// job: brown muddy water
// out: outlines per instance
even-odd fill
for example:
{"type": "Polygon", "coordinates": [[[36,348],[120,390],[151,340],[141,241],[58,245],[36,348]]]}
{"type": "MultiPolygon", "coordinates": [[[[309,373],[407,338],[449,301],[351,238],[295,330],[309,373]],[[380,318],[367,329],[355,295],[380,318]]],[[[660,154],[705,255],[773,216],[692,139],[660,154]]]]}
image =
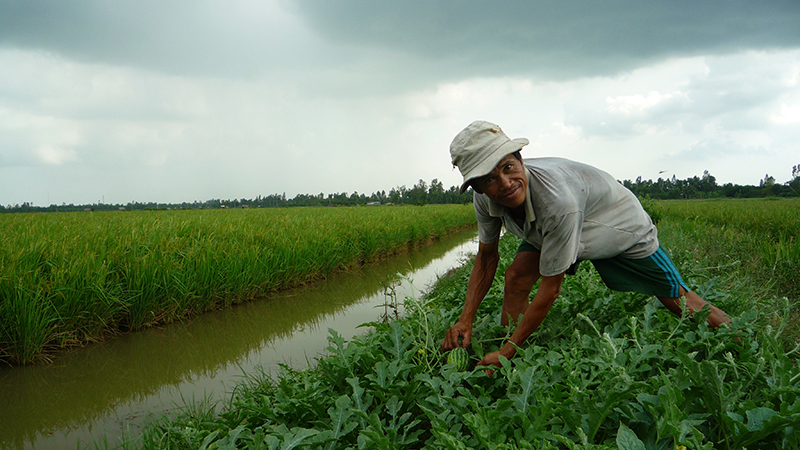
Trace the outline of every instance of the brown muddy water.
{"type": "Polygon", "coordinates": [[[458,233],[427,246],[305,287],[284,292],[270,298],[203,315],[186,322],[124,335],[105,342],[75,349],[58,355],[50,365],[14,367],[0,367],[0,449],[48,449],[83,448],[106,441],[113,448],[124,431],[135,434],[148,419],[156,419],[194,401],[224,401],[245,374],[262,371],[275,373],[280,363],[302,370],[326,349],[330,329],[334,329],[347,340],[365,330],[357,325],[381,319],[384,314],[394,314],[394,309],[383,306],[392,298],[386,295],[386,285],[392,285],[397,299],[419,295],[439,276],[459,264],[477,248],[474,229],[458,233]],[[402,274],[399,282],[390,283],[402,274]]]}

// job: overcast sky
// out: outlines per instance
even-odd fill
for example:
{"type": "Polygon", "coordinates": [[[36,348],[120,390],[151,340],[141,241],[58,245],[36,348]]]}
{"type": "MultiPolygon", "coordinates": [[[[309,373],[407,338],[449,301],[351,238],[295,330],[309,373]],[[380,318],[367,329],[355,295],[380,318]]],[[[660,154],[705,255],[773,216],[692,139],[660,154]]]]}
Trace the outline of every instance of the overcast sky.
{"type": "Polygon", "coordinates": [[[477,119],[498,123],[511,138],[526,137],[531,141],[522,156],[561,156],[598,166],[619,179],[701,176],[707,169],[719,182],[757,185],[767,173],[781,183],[790,180],[792,166],[800,164],[800,1],[772,1],[478,1],[145,0],[0,0],[0,204],[67,204],[196,201],[255,197],[275,193],[369,193],[438,178],[447,187],[461,183],[449,160],[449,143],[462,128],[477,119]]]}

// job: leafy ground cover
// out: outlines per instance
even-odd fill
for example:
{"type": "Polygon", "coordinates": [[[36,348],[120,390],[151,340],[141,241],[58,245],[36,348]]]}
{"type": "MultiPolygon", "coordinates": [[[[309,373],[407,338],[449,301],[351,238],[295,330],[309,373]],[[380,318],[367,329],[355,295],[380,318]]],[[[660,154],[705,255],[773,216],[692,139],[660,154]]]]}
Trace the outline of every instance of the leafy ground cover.
{"type": "MultiPolygon", "coordinates": [[[[676,246],[677,261],[686,279],[703,297],[724,309],[733,317],[732,327],[710,331],[704,320],[707,311],[698,312],[693,320],[674,316],[645,295],[608,291],[588,263],[566,280],[561,295],[547,318],[516,356],[490,377],[473,366],[487,352],[497,350],[511,330],[499,326],[499,305],[502,300],[501,268],[509,263],[518,241],[505,236],[501,242],[502,262],[497,281],[478,312],[467,372],[447,364],[438,344],[461,310],[470,263],[442,278],[424,297],[406,300],[407,317],[388,323],[371,323],[372,331],[346,342],[332,329],[328,352],[313,368],[297,372],[285,366],[277,373],[254,374],[238,387],[220,413],[217,405],[192,405],[183,414],[156,421],[126,444],[127,448],[274,449],[311,448],[342,449],[473,449],[612,449],[746,449],[800,448],[800,369],[797,365],[799,347],[785,337],[791,326],[788,302],[737,275],[736,267],[720,273],[715,268],[720,263],[695,250],[676,246]]],[[[680,224],[665,225],[664,242],[679,232],[680,224]]]]}

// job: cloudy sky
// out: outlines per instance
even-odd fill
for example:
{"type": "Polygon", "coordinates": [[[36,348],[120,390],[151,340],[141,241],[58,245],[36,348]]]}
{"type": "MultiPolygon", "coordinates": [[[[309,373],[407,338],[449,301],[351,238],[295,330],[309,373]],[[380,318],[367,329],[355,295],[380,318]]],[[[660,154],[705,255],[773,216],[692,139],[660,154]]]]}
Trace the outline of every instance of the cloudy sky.
{"type": "Polygon", "coordinates": [[[523,156],[561,156],[593,164],[621,179],[701,176],[706,169],[721,183],[756,184],[768,173],[781,183],[790,180],[792,166],[800,164],[800,8],[798,1],[546,1],[206,0],[1,0],[0,5],[0,205],[19,204],[166,202],[243,198],[276,193],[369,193],[438,178],[448,187],[461,181],[450,163],[448,147],[455,134],[475,119],[494,121],[511,137],[528,137],[523,156]]]}

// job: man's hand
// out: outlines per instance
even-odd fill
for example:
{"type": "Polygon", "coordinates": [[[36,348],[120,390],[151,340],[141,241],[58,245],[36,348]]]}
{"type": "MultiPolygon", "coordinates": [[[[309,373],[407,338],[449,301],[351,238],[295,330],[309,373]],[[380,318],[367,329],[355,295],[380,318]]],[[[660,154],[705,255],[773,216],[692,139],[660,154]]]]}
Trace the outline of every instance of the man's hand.
{"type": "MultiPolygon", "coordinates": [[[[492,366],[501,367],[500,360],[499,362],[500,351],[496,351],[485,355],[481,361],[477,363],[476,367],[481,366],[492,366]]],[[[494,369],[487,368],[484,371],[488,376],[492,377],[494,373],[494,369]]]]}
{"type": "MultiPolygon", "coordinates": [[[[493,352],[486,354],[482,360],[475,366],[485,366],[489,367],[493,366],[498,367],[502,367],[499,358],[501,355],[510,360],[516,354],[516,350],[512,344],[506,342],[506,345],[498,351],[493,352]]],[[[494,368],[488,368],[483,371],[491,377],[494,373],[494,368]]]]}
{"type": "Polygon", "coordinates": [[[472,334],[472,324],[459,321],[448,329],[445,338],[440,345],[443,351],[448,351],[460,346],[466,348],[469,346],[472,334]]]}
{"type": "Polygon", "coordinates": [[[477,363],[477,366],[490,366],[502,367],[499,359],[500,351],[497,351],[486,354],[481,361],[477,363]]]}

